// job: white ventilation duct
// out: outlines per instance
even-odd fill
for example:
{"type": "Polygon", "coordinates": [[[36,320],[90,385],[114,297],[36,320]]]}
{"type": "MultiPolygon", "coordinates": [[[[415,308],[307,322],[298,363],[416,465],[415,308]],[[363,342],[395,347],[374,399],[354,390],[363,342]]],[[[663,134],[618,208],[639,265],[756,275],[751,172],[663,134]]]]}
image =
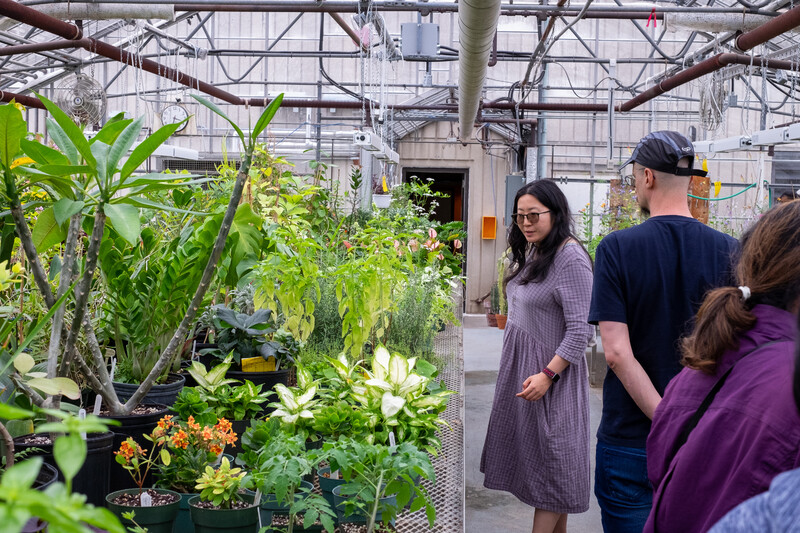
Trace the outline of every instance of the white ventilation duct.
{"type": "Polygon", "coordinates": [[[670,12],[663,14],[667,30],[671,32],[686,31],[701,31],[715,33],[734,31],[749,31],[773,19],[766,15],[714,13],[686,13],[670,12]]]}
{"type": "Polygon", "coordinates": [[[496,31],[500,10],[501,0],[460,0],[458,5],[459,21],[459,111],[460,139],[465,142],[471,137],[479,106],[487,69],[487,65],[492,48],[493,38],[496,31]]]}

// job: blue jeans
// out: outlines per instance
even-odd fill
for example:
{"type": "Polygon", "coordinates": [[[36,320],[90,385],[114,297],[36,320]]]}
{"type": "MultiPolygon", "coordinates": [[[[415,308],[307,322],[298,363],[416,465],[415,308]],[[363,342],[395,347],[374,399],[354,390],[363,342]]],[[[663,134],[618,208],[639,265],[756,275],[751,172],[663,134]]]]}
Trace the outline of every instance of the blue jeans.
{"type": "Polygon", "coordinates": [[[644,448],[635,448],[615,446],[598,441],[596,452],[595,485],[594,489],[601,511],[602,524],[605,533],[641,533],[644,527],[652,505],[653,492],[647,474],[646,452],[644,448]]]}

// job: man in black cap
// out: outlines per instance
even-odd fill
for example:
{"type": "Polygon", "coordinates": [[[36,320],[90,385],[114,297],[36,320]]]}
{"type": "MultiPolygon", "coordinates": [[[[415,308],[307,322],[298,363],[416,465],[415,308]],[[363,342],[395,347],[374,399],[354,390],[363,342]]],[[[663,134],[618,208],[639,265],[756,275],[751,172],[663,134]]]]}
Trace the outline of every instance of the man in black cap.
{"type": "Polygon", "coordinates": [[[597,436],[595,492],[600,505],[604,531],[616,533],[641,533],[650,510],[652,494],[647,474],[645,447],[651,419],[668,383],[681,369],[679,339],[686,334],[707,290],[731,282],[731,258],[737,247],[736,240],[693,219],[686,198],[692,175],[705,176],[705,171],[693,169],[694,149],[687,137],[672,131],[658,131],[645,136],[636,147],[630,159],[621,166],[631,168],[626,181],[635,185],[637,203],[650,218],[640,225],[611,233],[602,240],[596,251],[595,273],[589,323],[599,324],[603,347],[609,368],[603,388],[603,413],[597,436]]]}

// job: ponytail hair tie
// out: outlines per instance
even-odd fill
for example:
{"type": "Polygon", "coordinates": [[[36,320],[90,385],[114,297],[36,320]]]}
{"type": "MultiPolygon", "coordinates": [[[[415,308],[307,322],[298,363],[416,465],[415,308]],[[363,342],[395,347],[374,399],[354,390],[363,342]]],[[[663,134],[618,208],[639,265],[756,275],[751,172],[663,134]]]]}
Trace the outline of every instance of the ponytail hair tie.
{"type": "Polygon", "coordinates": [[[750,297],[751,295],[751,291],[749,287],[745,286],[739,286],[738,288],[741,292],[743,301],[747,301],[750,297]]]}

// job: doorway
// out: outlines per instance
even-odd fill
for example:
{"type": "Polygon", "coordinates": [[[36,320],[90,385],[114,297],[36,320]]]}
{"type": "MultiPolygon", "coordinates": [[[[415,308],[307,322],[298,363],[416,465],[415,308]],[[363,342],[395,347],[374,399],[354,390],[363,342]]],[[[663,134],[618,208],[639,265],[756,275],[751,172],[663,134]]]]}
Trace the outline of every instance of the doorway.
{"type": "Polygon", "coordinates": [[[443,224],[454,221],[462,221],[467,230],[467,183],[468,169],[404,168],[403,173],[403,182],[409,182],[414,177],[422,181],[429,180],[431,191],[445,194],[447,198],[438,198],[438,206],[433,217],[438,223],[443,224]]]}

